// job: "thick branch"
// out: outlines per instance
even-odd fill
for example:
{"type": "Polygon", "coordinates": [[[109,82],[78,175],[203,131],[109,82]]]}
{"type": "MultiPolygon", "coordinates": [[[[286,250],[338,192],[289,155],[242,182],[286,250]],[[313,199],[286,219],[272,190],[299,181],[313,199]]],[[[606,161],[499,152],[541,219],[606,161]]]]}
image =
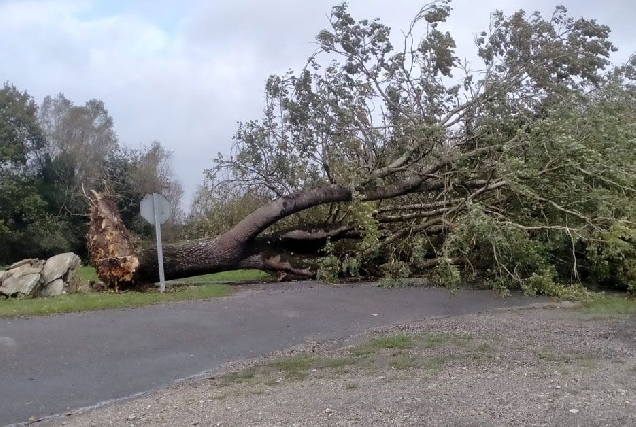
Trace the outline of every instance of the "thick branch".
{"type": "Polygon", "coordinates": [[[427,218],[441,215],[450,211],[452,209],[449,207],[426,211],[418,212],[407,214],[397,215],[385,216],[378,218],[378,221],[382,223],[391,223],[407,221],[414,219],[427,218]]]}
{"type": "Polygon", "coordinates": [[[288,279],[309,279],[315,277],[316,271],[315,266],[309,264],[306,260],[295,258],[289,256],[273,255],[262,253],[258,253],[250,256],[239,262],[237,268],[257,269],[278,274],[278,280],[288,279]],[[298,267],[298,265],[304,265],[304,267],[298,267]]]}
{"type": "Polygon", "coordinates": [[[284,234],[265,235],[257,237],[250,246],[250,253],[261,253],[259,252],[299,254],[316,256],[328,241],[326,240],[337,241],[343,239],[360,239],[362,236],[360,230],[356,230],[353,226],[344,225],[331,229],[319,229],[310,231],[300,230],[294,230],[282,233],[284,234]]]}
{"type": "Polygon", "coordinates": [[[448,207],[448,206],[453,204],[453,201],[443,200],[438,202],[424,203],[413,204],[407,205],[393,205],[379,208],[377,213],[383,212],[387,212],[409,210],[429,210],[448,207]]]}

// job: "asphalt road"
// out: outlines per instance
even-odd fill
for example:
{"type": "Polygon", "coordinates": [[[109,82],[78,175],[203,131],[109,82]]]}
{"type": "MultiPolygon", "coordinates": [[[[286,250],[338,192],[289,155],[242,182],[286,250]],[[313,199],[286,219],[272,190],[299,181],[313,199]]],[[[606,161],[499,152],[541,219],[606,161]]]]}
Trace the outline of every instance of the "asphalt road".
{"type": "Polygon", "coordinates": [[[125,397],[171,383],[175,380],[218,368],[229,361],[237,361],[263,355],[311,340],[317,341],[346,337],[374,327],[443,315],[457,315],[501,307],[528,304],[537,300],[518,296],[501,299],[486,291],[460,290],[453,299],[446,290],[426,288],[383,289],[368,285],[332,286],[309,283],[261,285],[256,291],[241,292],[231,297],[201,302],[173,303],[137,309],[106,311],[32,318],[0,319],[0,425],[24,422],[32,416],[38,418],[125,397]]]}

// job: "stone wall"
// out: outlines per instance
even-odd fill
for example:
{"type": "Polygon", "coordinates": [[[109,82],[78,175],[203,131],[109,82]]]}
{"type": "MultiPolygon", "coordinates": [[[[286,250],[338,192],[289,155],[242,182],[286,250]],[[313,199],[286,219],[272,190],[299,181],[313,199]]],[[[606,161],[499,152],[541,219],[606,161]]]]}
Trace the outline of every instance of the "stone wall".
{"type": "Polygon", "coordinates": [[[0,270],[0,294],[8,297],[25,296],[53,296],[65,293],[72,282],[81,264],[80,258],[75,253],[64,253],[52,257],[47,260],[27,259],[18,262],[10,266],[5,270],[0,270]]]}

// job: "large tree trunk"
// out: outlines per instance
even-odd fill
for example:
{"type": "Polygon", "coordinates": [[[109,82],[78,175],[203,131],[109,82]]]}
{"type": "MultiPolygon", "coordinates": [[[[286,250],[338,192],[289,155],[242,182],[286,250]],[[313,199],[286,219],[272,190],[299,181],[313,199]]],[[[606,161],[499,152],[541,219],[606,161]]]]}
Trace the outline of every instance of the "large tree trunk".
{"type": "MultiPolygon", "coordinates": [[[[286,277],[314,277],[316,252],[329,239],[355,236],[357,230],[347,226],[338,226],[334,229],[311,231],[298,230],[276,236],[258,237],[261,233],[273,224],[285,217],[321,204],[351,201],[356,193],[366,201],[390,199],[412,193],[434,194],[443,190],[446,184],[433,175],[460,157],[464,159],[476,157],[493,150],[500,150],[501,146],[478,149],[443,159],[411,178],[398,183],[377,188],[355,188],[337,185],[329,185],[276,199],[253,212],[224,234],[214,238],[163,245],[165,279],[175,279],[197,275],[244,268],[253,268],[280,273],[286,277]]],[[[131,238],[120,217],[115,204],[109,196],[93,192],[88,242],[91,264],[96,268],[98,276],[112,288],[129,287],[158,281],[156,247],[142,244],[131,238]]],[[[469,198],[504,185],[503,181],[492,183],[488,181],[478,180],[461,184],[468,189],[478,189],[469,198]]],[[[426,226],[438,230],[447,226],[430,220],[426,226]]],[[[395,221],[395,217],[386,217],[385,222],[395,221]]],[[[388,239],[400,237],[395,234],[388,239]]]]}
{"type": "MultiPolygon", "coordinates": [[[[280,198],[255,211],[226,233],[215,238],[187,241],[163,245],[164,267],[166,280],[244,268],[254,268],[277,273],[287,278],[310,278],[315,276],[315,252],[322,247],[328,238],[333,238],[353,232],[350,227],[340,227],[332,230],[296,231],[279,235],[257,238],[259,233],[281,218],[322,203],[351,200],[351,190],[335,186],[303,193],[293,197],[280,198]],[[314,256],[307,257],[301,248],[313,248],[314,256]]],[[[91,264],[96,268],[98,276],[111,288],[125,288],[158,281],[156,246],[144,245],[137,241],[128,233],[110,196],[93,192],[88,236],[88,245],[91,264]]]]}

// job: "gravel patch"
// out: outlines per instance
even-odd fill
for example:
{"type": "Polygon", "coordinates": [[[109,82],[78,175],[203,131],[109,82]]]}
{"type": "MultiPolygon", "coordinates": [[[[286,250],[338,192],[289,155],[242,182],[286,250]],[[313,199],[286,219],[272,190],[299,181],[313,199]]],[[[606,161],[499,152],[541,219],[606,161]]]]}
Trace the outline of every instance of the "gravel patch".
{"type": "Polygon", "coordinates": [[[548,306],[521,310],[502,310],[478,314],[428,320],[412,324],[387,327],[342,341],[306,344],[269,357],[232,366],[229,370],[181,382],[138,398],[37,423],[48,426],[146,426],[150,425],[255,426],[351,426],[356,425],[435,426],[619,426],[636,425],[636,319],[628,316],[593,316],[571,309],[555,309],[548,306]]]}

